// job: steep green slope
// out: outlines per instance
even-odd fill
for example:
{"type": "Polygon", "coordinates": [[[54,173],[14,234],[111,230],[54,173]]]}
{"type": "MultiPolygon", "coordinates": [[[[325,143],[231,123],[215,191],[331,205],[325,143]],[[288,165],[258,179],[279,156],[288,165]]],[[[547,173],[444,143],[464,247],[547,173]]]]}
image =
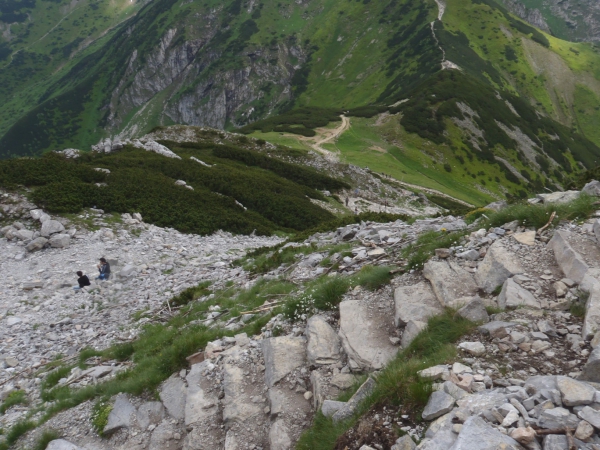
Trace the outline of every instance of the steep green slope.
{"type": "Polygon", "coordinates": [[[115,27],[135,14],[141,6],[141,2],[126,0],[83,0],[75,2],[63,0],[4,0],[0,5],[0,29],[2,33],[0,37],[0,103],[4,106],[0,111],[0,135],[5,133],[16,120],[34,107],[54,80],[65,74],[70,66],[84,56],[98,49],[115,27]]]}

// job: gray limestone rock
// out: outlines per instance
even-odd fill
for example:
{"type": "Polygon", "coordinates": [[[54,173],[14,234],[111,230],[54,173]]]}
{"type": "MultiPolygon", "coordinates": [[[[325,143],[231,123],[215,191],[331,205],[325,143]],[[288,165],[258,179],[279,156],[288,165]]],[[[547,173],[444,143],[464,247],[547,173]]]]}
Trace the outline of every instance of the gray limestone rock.
{"type": "Polygon", "coordinates": [[[507,330],[518,325],[516,322],[493,321],[486,324],[482,325],[478,327],[478,331],[482,334],[486,336],[496,337],[497,333],[507,330]]]}
{"type": "Polygon", "coordinates": [[[337,363],[341,358],[341,343],[339,337],[323,316],[315,315],[308,320],[305,333],[307,337],[307,347],[306,351],[308,362],[313,365],[327,365],[337,363]]]}
{"type": "Polygon", "coordinates": [[[107,424],[103,430],[103,434],[109,434],[121,428],[130,428],[132,420],[136,413],[136,409],[130,402],[126,394],[118,394],[112,409],[109,415],[107,424]]]}
{"type": "Polygon", "coordinates": [[[484,302],[478,297],[475,297],[472,301],[467,304],[457,311],[456,315],[476,323],[485,323],[489,322],[489,316],[486,310],[484,302]]]}
{"type": "Polygon", "coordinates": [[[600,331],[600,284],[594,276],[593,282],[591,279],[591,275],[596,273],[596,270],[591,269],[586,276],[589,289],[589,296],[586,303],[586,308],[583,325],[582,336],[583,340],[588,340],[592,338],[597,331],[600,331]]]}
{"type": "Polygon", "coordinates": [[[586,184],[583,188],[581,192],[591,196],[600,196],[600,182],[596,180],[592,180],[586,184]]]}
{"type": "Polygon", "coordinates": [[[34,234],[31,230],[22,229],[15,232],[15,236],[20,240],[28,241],[32,239],[34,234]]]}
{"type": "Polygon", "coordinates": [[[224,392],[223,407],[223,420],[228,428],[234,422],[242,423],[254,416],[262,414],[262,407],[258,404],[253,402],[246,392],[246,383],[243,369],[231,363],[226,363],[223,367],[224,376],[223,383],[224,392]]]}
{"type": "Polygon", "coordinates": [[[366,399],[371,393],[375,387],[376,383],[372,378],[368,378],[361,386],[357,391],[338,411],[333,414],[332,418],[334,422],[338,422],[346,419],[350,417],[355,413],[356,409],[362,401],[366,399]]]}
{"type": "Polygon", "coordinates": [[[292,442],[290,436],[290,432],[288,428],[282,419],[277,419],[271,426],[269,434],[269,442],[271,450],[290,450],[292,447],[292,442]]]}
{"type": "Polygon", "coordinates": [[[302,337],[283,336],[281,337],[270,338],[262,341],[262,347],[265,363],[265,379],[268,387],[272,386],[292,371],[304,365],[306,361],[306,339],[302,337]]]}
{"type": "Polygon", "coordinates": [[[459,400],[469,395],[465,390],[457,386],[457,385],[450,381],[445,381],[443,384],[443,391],[452,396],[455,400],[459,400]]]}
{"type": "Polygon", "coordinates": [[[568,377],[558,376],[557,379],[557,387],[561,394],[563,404],[570,407],[590,404],[594,402],[594,396],[596,391],[593,387],[586,383],[580,382],[568,377]]]}
{"type": "Polygon", "coordinates": [[[163,420],[153,431],[149,442],[148,450],[175,450],[179,448],[179,444],[178,440],[174,439],[177,430],[170,420],[163,420]]]}
{"type": "Polygon", "coordinates": [[[600,345],[593,349],[593,350],[589,356],[587,361],[583,368],[582,372],[578,378],[581,380],[586,381],[596,382],[600,383],[600,345]]]}
{"type": "Polygon", "coordinates": [[[583,259],[571,246],[568,242],[569,233],[560,230],[555,232],[552,238],[548,243],[548,247],[553,250],[557,263],[565,275],[567,277],[573,280],[577,283],[581,282],[589,268],[583,259]]]}
{"type": "Polygon", "coordinates": [[[408,347],[412,341],[416,338],[421,331],[426,328],[427,324],[428,323],[424,322],[410,320],[404,329],[402,336],[401,344],[402,348],[408,347]]]}
{"type": "Polygon", "coordinates": [[[538,420],[538,425],[543,428],[552,429],[561,428],[566,426],[572,428],[576,428],[580,420],[575,415],[571,414],[569,410],[558,406],[557,408],[543,409],[538,420]]]}
{"type": "Polygon", "coordinates": [[[156,425],[160,423],[163,419],[165,415],[165,409],[162,403],[156,401],[154,402],[146,402],[139,406],[137,410],[136,418],[139,426],[142,430],[146,430],[150,425],[156,425]]]}
{"type": "Polygon", "coordinates": [[[185,403],[185,422],[186,426],[205,420],[210,419],[218,413],[218,399],[217,394],[214,390],[209,391],[211,384],[202,376],[202,372],[210,362],[206,361],[201,363],[192,365],[190,372],[187,375],[186,380],[188,385],[185,403]]]}
{"type": "Polygon", "coordinates": [[[412,439],[409,435],[405,435],[396,440],[395,444],[391,447],[391,450],[415,450],[417,447],[413,440],[412,439]]]}
{"type": "Polygon", "coordinates": [[[500,449],[509,450],[521,450],[521,446],[515,440],[495,429],[478,416],[472,416],[467,418],[463,425],[456,441],[450,450],[496,450],[500,449]]]}
{"type": "Polygon", "coordinates": [[[473,296],[477,290],[477,286],[472,275],[454,261],[430,261],[424,265],[423,272],[424,277],[430,281],[434,292],[440,304],[445,307],[453,307],[456,299],[468,296],[473,296]]]}
{"type": "Polygon", "coordinates": [[[451,411],[454,406],[455,398],[447,393],[443,391],[434,391],[430,397],[428,402],[423,411],[422,416],[423,420],[432,420],[437,418],[451,411]]]}
{"type": "Polygon", "coordinates": [[[544,306],[542,301],[537,299],[527,290],[523,288],[511,278],[508,278],[504,283],[501,291],[498,297],[498,306],[503,309],[515,309],[521,306],[537,309],[540,309],[544,306]]]}
{"type": "Polygon", "coordinates": [[[339,334],[344,349],[348,356],[362,369],[370,371],[380,369],[394,357],[399,349],[389,341],[389,335],[383,326],[387,319],[383,313],[375,313],[368,307],[367,303],[359,300],[348,300],[340,303],[339,307],[340,315],[340,327],[339,334]]]}
{"type": "Polygon", "coordinates": [[[178,420],[184,419],[185,415],[186,386],[181,378],[177,375],[173,375],[165,381],[160,390],[159,395],[169,415],[178,420]]]}
{"type": "Polygon", "coordinates": [[[475,278],[479,287],[488,293],[493,292],[497,287],[501,285],[509,278],[524,271],[517,259],[515,255],[507,250],[500,241],[497,241],[491,245],[483,260],[479,265],[475,278]]]}
{"type": "Polygon", "coordinates": [[[65,230],[65,227],[59,222],[55,220],[46,220],[42,225],[40,232],[42,237],[48,237],[54,234],[59,233],[65,230]]]}
{"type": "Polygon", "coordinates": [[[71,238],[69,234],[62,233],[58,233],[51,236],[48,242],[49,242],[50,246],[54,248],[61,248],[68,247],[70,243],[71,238]]]}
{"type": "Polygon", "coordinates": [[[600,242],[600,219],[596,219],[593,224],[592,229],[593,232],[596,238],[596,240],[599,244],[600,242]]]}
{"type": "Polygon", "coordinates": [[[398,287],[395,291],[394,295],[395,309],[395,323],[397,327],[404,327],[409,321],[426,322],[429,317],[437,315],[441,313],[443,309],[433,292],[428,282],[422,282],[415,285],[398,287]]]}
{"type": "Polygon", "coordinates": [[[582,410],[578,412],[578,416],[589,423],[597,429],[600,429],[600,411],[596,411],[596,410],[589,406],[585,406],[582,410]]]}
{"type": "Polygon", "coordinates": [[[567,203],[575,200],[579,198],[580,192],[576,191],[569,190],[567,191],[562,191],[545,194],[538,194],[537,198],[541,199],[545,204],[560,203],[567,203]]]}
{"type": "Polygon", "coordinates": [[[46,244],[49,240],[43,237],[39,237],[28,243],[25,248],[28,252],[32,252],[43,249],[46,244]]]}
{"type": "Polygon", "coordinates": [[[564,435],[549,435],[544,437],[543,444],[543,450],[564,450],[569,448],[567,437],[564,435]]]}
{"type": "Polygon", "coordinates": [[[64,439],[57,439],[48,443],[46,450],[83,450],[82,448],[64,439]]]}
{"type": "Polygon", "coordinates": [[[332,417],[334,414],[346,405],[346,402],[342,402],[330,400],[324,400],[321,410],[324,416],[328,417],[332,417]]]}

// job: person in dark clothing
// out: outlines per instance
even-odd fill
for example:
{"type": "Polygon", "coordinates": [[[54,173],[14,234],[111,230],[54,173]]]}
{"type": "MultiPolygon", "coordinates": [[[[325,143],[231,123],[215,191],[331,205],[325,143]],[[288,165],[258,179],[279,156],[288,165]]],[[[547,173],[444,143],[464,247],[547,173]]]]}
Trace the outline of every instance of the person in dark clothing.
{"type": "Polygon", "coordinates": [[[104,258],[100,258],[100,263],[98,264],[99,276],[95,279],[104,280],[108,280],[110,276],[110,266],[106,259],[104,258]]]}
{"type": "Polygon", "coordinates": [[[77,273],[76,271],[78,278],[78,286],[74,286],[73,289],[77,291],[78,291],[82,289],[87,286],[91,285],[90,281],[87,275],[83,275],[83,272],[79,271],[77,273]]]}

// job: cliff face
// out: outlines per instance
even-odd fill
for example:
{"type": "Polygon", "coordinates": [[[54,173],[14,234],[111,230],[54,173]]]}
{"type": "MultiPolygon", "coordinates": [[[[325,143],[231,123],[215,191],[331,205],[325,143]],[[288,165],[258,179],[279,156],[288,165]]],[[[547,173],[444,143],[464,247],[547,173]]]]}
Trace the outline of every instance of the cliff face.
{"type": "Polygon", "coordinates": [[[526,2],[522,0],[503,0],[504,5],[518,16],[535,26],[560,38],[575,41],[600,42],[600,2],[593,0],[532,0],[526,2]]]}

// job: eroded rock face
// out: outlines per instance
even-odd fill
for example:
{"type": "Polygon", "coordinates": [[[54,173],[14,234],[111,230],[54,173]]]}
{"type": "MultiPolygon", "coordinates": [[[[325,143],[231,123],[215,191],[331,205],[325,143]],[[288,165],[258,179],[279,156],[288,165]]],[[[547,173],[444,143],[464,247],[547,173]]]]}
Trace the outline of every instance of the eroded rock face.
{"type": "Polygon", "coordinates": [[[380,369],[396,355],[398,348],[392,345],[389,339],[389,334],[380,326],[390,319],[384,315],[370,311],[365,303],[359,300],[348,300],[340,303],[339,307],[340,313],[340,327],[339,334],[344,349],[349,358],[355,363],[357,368],[369,371],[380,369]]]}
{"type": "Polygon", "coordinates": [[[429,261],[424,266],[422,275],[430,281],[433,291],[441,305],[447,307],[455,306],[453,301],[467,296],[471,297],[476,293],[477,289],[473,276],[454,261],[429,261]]]}
{"type": "Polygon", "coordinates": [[[186,426],[205,420],[210,419],[218,413],[218,406],[219,400],[215,390],[209,391],[212,384],[203,377],[202,373],[211,362],[205,361],[202,363],[192,365],[191,369],[186,378],[187,384],[187,389],[185,403],[185,415],[184,417],[186,426]]]}
{"type": "Polygon", "coordinates": [[[340,361],[341,357],[341,343],[337,334],[325,319],[324,317],[316,315],[312,317],[307,321],[306,334],[308,342],[307,345],[307,357],[310,364],[319,365],[325,365],[334,364],[340,361]]]}
{"type": "Polygon", "coordinates": [[[500,286],[509,278],[524,271],[522,267],[512,253],[507,250],[502,243],[498,241],[491,245],[482,262],[479,266],[475,278],[479,287],[488,293],[490,293],[500,286]]]}
{"type": "Polygon", "coordinates": [[[404,327],[411,321],[422,322],[426,322],[429,317],[440,314],[443,310],[442,306],[436,297],[429,283],[422,282],[412,286],[402,286],[397,288],[394,293],[395,311],[395,324],[399,327],[404,327]]]}
{"type": "Polygon", "coordinates": [[[265,363],[265,379],[268,386],[270,387],[274,385],[289,373],[295,369],[304,365],[306,361],[306,339],[300,337],[282,336],[263,340],[262,347],[265,363]]]}

